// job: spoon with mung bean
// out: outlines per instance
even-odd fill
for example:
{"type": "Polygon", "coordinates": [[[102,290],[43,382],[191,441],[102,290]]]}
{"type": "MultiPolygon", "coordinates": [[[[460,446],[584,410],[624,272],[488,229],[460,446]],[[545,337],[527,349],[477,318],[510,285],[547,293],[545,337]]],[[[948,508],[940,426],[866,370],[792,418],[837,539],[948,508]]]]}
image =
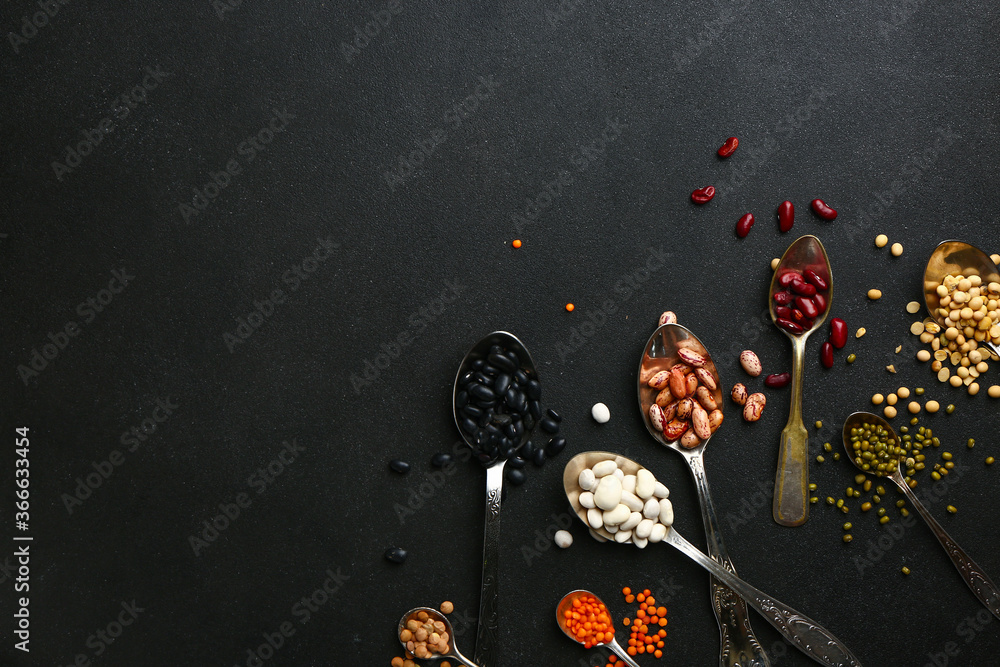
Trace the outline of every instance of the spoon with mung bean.
{"type": "Polygon", "coordinates": [[[843,425],[842,437],[848,458],[864,473],[887,478],[896,484],[928,525],[958,570],[963,580],[989,611],[1000,619],[1000,592],[979,565],[968,556],[965,552],[933,517],[920,501],[910,486],[914,481],[907,482],[903,475],[903,468],[912,466],[911,455],[919,453],[900,440],[889,423],[877,415],[866,412],[855,412],[847,417],[843,425]]]}
{"type": "Polygon", "coordinates": [[[454,630],[449,620],[436,609],[425,607],[419,607],[410,610],[401,617],[396,634],[408,656],[429,660],[451,659],[469,667],[479,667],[460,653],[454,642],[454,630]],[[429,651],[425,646],[430,646],[434,649],[429,651]],[[421,641],[426,645],[421,646],[421,641]]]}
{"type": "MultiPolygon", "coordinates": [[[[704,344],[689,330],[681,325],[670,323],[656,329],[646,344],[640,363],[637,386],[639,406],[647,429],[660,444],[679,453],[684,458],[695,481],[706,535],[706,552],[724,567],[735,574],[735,569],[725,549],[716,512],[709,489],[703,453],[712,435],[693,447],[683,447],[681,433],[668,440],[665,430],[656,428],[651,421],[650,410],[662,403],[672,415],[678,411],[677,405],[683,400],[699,400],[701,407],[721,410],[724,404],[718,371],[704,344]],[[705,363],[691,372],[697,374],[706,390],[692,397],[678,399],[668,388],[662,392],[649,386],[649,380],[659,372],[669,370],[681,361],[679,354],[681,349],[695,351],[705,363]]],[[[720,633],[720,666],[725,667],[769,667],[770,661],[753,632],[745,600],[713,576],[710,582],[710,593],[720,633]]]]}
{"type": "Polygon", "coordinates": [[[795,241],[787,248],[774,272],[768,294],[769,310],[773,322],[790,339],[792,346],[792,380],[790,414],[781,436],[772,510],[774,520],[782,526],[801,526],[808,518],[808,432],[802,421],[802,401],[804,358],[807,338],[826,321],[832,302],[833,291],[832,272],[824,246],[816,236],[806,235],[795,241]],[[802,279],[796,283],[789,278],[794,273],[806,278],[817,277],[812,283],[802,279]],[[784,296],[778,297],[786,303],[779,303],[775,296],[780,292],[784,296]],[[798,282],[804,286],[798,289],[798,282]],[[807,310],[816,314],[808,315],[807,310]],[[803,327],[800,322],[809,324],[803,327]]]}
{"type": "Polygon", "coordinates": [[[474,658],[482,667],[497,667],[499,659],[498,633],[499,619],[498,585],[500,553],[500,513],[505,464],[528,439],[535,424],[541,420],[538,398],[540,394],[536,368],[528,351],[520,340],[508,332],[494,331],[478,341],[464,357],[459,367],[453,389],[453,412],[456,425],[464,441],[474,452],[487,471],[487,492],[484,535],[482,583],[474,658]],[[493,404],[521,407],[523,403],[529,411],[510,408],[487,423],[493,404]]]}
{"type": "Polygon", "coordinates": [[[926,308],[929,314],[942,329],[934,334],[948,333],[948,328],[955,328],[962,337],[989,346],[996,355],[1000,355],[1000,307],[989,310],[988,302],[1000,300],[1000,272],[989,256],[982,250],[970,244],[955,240],[946,240],[939,244],[932,253],[925,268],[923,288],[926,308]],[[967,292],[957,288],[957,283],[944,284],[948,275],[955,276],[961,275],[980,283],[975,285],[970,281],[970,287],[976,287],[987,294],[979,297],[978,305],[971,302],[979,296],[966,297],[967,292]],[[969,309],[967,314],[971,316],[967,318],[961,313],[965,308],[969,309]],[[962,301],[958,301],[957,292],[963,292],[962,301]],[[967,322],[966,326],[960,326],[961,319],[967,322]],[[953,319],[956,315],[960,318],[959,323],[953,319]],[[979,319],[974,319],[978,312],[979,319]]]}
{"type": "Polygon", "coordinates": [[[640,667],[617,642],[613,634],[614,622],[609,610],[607,614],[608,622],[612,630],[612,635],[608,637],[604,636],[599,640],[595,640],[590,647],[579,637],[573,634],[566,623],[572,616],[575,600],[586,600],[591,598],[606,609],[606,605],[592,592],[584,590],[576,590],[565,595],[557,606],[556,615],[556,621],[560,628],[570,639],[589,648],[596,646],[606,647],[612,651],[624,662],[631,667],[640,667]]]}

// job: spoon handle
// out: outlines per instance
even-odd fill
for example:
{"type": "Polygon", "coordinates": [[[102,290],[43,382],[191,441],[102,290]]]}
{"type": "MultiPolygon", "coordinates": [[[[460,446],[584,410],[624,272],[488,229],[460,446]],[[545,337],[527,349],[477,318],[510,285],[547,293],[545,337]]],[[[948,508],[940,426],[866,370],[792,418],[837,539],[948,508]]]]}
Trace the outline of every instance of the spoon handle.
{"type": "Polygon", "coordinates": [[[614,638],[607,645],[621,660],[631,667],[640,667],[618,643],[614,638]]]}
{"type": "Polygon", "coordinates": [[[765,594],[736,576],[702,553],[671,528],[663,540],[673,546],[710,572],[739,594],[760,613],[791,643],[819,663],[831,667],[861,667],[860,663],[847,647],[830,632],[808,617],[765,594]]]}
{"type": "MultiPolygon", "coordinates": [[[[730,588],[713,576],[710,581],[711,599],[720,630],[721,642],[720,667],[770,667],[771,663],[752,630],[745,601],[730,588]]],[[[697,453],[685,457],[695,481],[701,508],[706,535],[707,553],[722,566],[734,574],[736,573],[726,551],[719,528],[718,519],[710,493],[704,462],[704,449],[697,453]]]]}
{"type": "Polygon", "coordinates": [[[802,402],[804,355],[807,335],[789,336],[792,343],[792,383],[790,413],[788,421],[780,436],[779,463],[776,476],[772,511],[774,520],[783,526],[800,526],[808,519],[808,432],[802,423],[802,402]]]}
{"type": "Polygon", "coordinates": [[[1000,619],[1000,592],[980,566],[967,555],[964,551],[935,519],[918,499],[916,495],[908,485],[903,480],[898,470],[891,478],[904,493],[930,528],[943,547],[964,580],[976,596],[993,615],[1000,619]]]}
{"type": "Polygon", "coordinates": [[[500,545],[500,515],[503,475],[506,460],[502,459],[487,469],[487,491],[484,535],[483,566],[480,605],[474,656],[474,662],[483,667],[498,667],[498,624],[499,620],[498,581],[500,545]]]}

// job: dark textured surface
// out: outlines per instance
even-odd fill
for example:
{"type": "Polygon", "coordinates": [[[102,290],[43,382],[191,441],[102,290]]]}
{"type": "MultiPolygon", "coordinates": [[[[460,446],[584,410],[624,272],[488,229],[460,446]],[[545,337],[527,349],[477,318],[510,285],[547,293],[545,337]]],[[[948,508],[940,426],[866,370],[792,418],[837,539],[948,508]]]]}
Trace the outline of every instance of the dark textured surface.
{"type": "MultiPolygon", "coordinates": [[[[609,448],[641,461],[671,486],[681,534],[704,545],[692,482],[678,457],[658,447],[641,426],[632,387],[639,353],[660,312],[669,307],[714,351],[726,386],[742,378],[734,352],[753,346],[769,372],[788,368],[790,345],[762,320],[770,260],[800,233],[817,233],[830,251],[836,284],[832,311],[869,334],[848,344],[828,373],[817,364],[819,340],[808,346],[805,402],[814,453],[873,392],[918,385],[957,411],[927,420],[967,469],[932,511],[994,579],[1000,577],[1000,544],[995,525],[997,474],[982,458],[1000,454],[998,403],[940,385],[912,357],[905,302],[919,298],[923,264],[937,241],[954,236],[996,251],[999,16],[994,3],[701,3],[434,5],[326,4],[245,2],[219,16],[216,3],[96,6],[69,1],[30,40],[11,40],[38,3],[19,0],[3,6],[0,220],[6,374],[3,406],[3,659],[26,665],[70,665],[80,653],[97,665],[238,665],[285,621],[293,631],[266,665],[384,665],[397,653],[392,630],[405,609],[451,599],[461,619],[477,610],[485,474],[468,462],[436,479],[429,459],[458,440],[449,407],[454,368],[477,337],[501,327],[523,338],[539,366],[547,404],[563,413],[568,450],[509,492],[503,509],[502,664],[596,664],[558,632],[552,613],[562,593],[585,586],[606,597],[617,619],[634,613],[615,592],[625,585],[662,590],[671,614],[664,665],[716,665],[718,646],[705,573],[673,551],[598,545],[574,524],[575,546],[559,553],[542,535],[565,510],[561,466],[575,452],[609,448]],[[31,427],[31,654],[12,649],[13,428],[31,427]],[[17,370],[72,320],[82,329],[37,376],[23,382],[17,370]],[[242,492],[251,504],[196,556],[189,539],[242,492]],[[52,165],[107,117],[115,129],[60,180],[52,165]],[[125,461],[70,513],[63,497],[117,449],[125,461]],[[286,298],[243,343],[224,338],[278,288],[286,298]],[[168,399],[178,407],[133,451],[119,439],[168,399]],[[347,579],[305,625],[297,603],[323,584],[329,570],[347,579]],[[144,610],[112,645],[90,637],[133,601],[144,610]],[[180,209],[232,159],[227,186],[197,214],[180,209]],[[123,270],[135,277],[100,313],[78,308],[123,270]],[[167,73],[126,116],[115,99],[142,82],[147,66],[167,73]],[[282,452],[284,440],[303,448],[271,483],[252,477],[282,452]],[[276,111],[292,114],[261,152],[241,144],[267,126],[276,111]],[[783,198],[798,206],[796,229],[780,236],[772,213],[783,198]],[[313,254],[319,238],[335,246],[305,278],[287,272],[313,254]],[[353,54],[344,49],[374,16],[392,19],[353,54]],[[806,207],[818,195],[841,211],[836,222],[822,223],[806,207]],[[878,231],[906,246],[898,260],[871,244],[878,231]],[[687,195],[710,183],[720,191],[709,205],[695,208],[687,195]],[[748,210],[758,219],[748,239],[735,238],[734,222],[748,210]],[[600,427],[588,415],[596,400],[609,404],[613,420],[600,427]],[[727,162],[714,151],[731,134],[742,146],[727,162]],[[410,552],[403,566],[382,558],[390,545],[410,552]],[[377,356],[401,336],[407,342],[397,359],[377,356]],[[386,363],[375,381],[362,386],[366,364],[386,363]],[[388,470],[393,457],[413,464],[406,477],[388,470]],[[423,505],[408,515],[398,509],[421,492],[423,505]],[[877,304],[863,296],[873,286],[886,294],[877,304]]],[[[824,623],[870,665],[993,665],[1000,648],[998,625],[967,622],[983,611],[922,523],[890,542],[871,516],[841,515],[820,504],[802,529],[781,528],[770,519],[769,493],[788,391],[771,391],[763,420],[744,425],[734,409],[708,451],[708,471],[731,557],[743,578],[824,623]],[[855,522],[853,544],[840,543],[844,519],[855,522]],[[880,560],[858,567],[869,548],[880,560]]],[[[812,467],[820,495],[842,496],[854,473],[844,461],[812,467]]],[[[755,614],[752,623],[777,665],[810,665],[755,614]]],[[[472,656],[474,629],[460,620],[458,646],[472,656]]]]}

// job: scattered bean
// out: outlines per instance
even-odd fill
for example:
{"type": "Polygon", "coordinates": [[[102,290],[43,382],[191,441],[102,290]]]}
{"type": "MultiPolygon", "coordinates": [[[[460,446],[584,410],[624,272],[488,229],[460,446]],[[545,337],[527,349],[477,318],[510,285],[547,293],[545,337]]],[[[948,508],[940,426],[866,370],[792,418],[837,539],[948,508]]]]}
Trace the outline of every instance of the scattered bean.
{"type": "Polygon", "coordinates": [[[857,330],[855,336],[858,339],[862,337],[866,334],[866,329],[862,327],[857,330]]]}
{"type": "Polygon", "coordinates": [[[758,392],[750,395],[746,400],[743,411],[743,417],[745,421],[752,422],[758,421],[766,404],[766,398],[763,394],[758,392]]]}
{"type": "Polygon", "coordinates": [[[738,237],[745,238],[749,233],[755,221],[754,217],[752,213],[745,213],[738,221],[735,230],[738,237]]]}
{"type": "Polygon", "coordinates": [[[847,363],[853,364],[856,360],[857,357],[855,353],[850,353],[846,359],[847,363]]]}
{"type": "Polygon", "coordinates": [[[765,385],[770,388],[782,388],[788,385],[791,380],[791,376],[790,372],[784,372],[784,373],[768,375],[765,379],[765,385]]]}
{"type": "Polygon", "coordinates": [[[829,206],[822,199],[814,199],[811,203],[811,207],[818,216],[824,220],[831,221],[837,217],[837,211],[829,206]]]}
{"type": "Polygon", "coordinates": [[[883,411],[886,418],[893,419],[897,414],[897,409],[891,406],[886,406],[883,411]]]}
{"type": "Polygon", "coordinates": [[[847,340],[847,329],[846,322],[840,318],[833,318],[830,323],[830,335],[829,340],[833,346],[839,349],[843,348],[846,344],[847,340]]]}
{"type": "Polygon", "coordinates": [[[729,137],[718,150],[717,153],[720,157],[725,158],[731,156],[736,150],[739,144],[739,141],[737,137],[729,137]]]}
{"type": "Polygon", "coordinates": [[[827,369],[832,368],[834,363],[833,346],[830,342],[825,342],[821,345],[820,352],[820,358],[822,366],[827,369]]]}
{"type": "Polygon", "coordinates": [[[895,257],[899,257],[903,252],[903,246],[899,243],[895,243],[891,245],[890,253],[895,257]]]}
{"type": "Polygon", "coordinates": [[[677,318],[675,314],[671,311],[666,311],[659,317],[658,324],[661,326],[667,324],[677,323],[677,318]]]}
{"type": "Polygon", "coordinates": [[[929,413],[936,413],[940,409],[940,405],[937,401],[931,400],[926,402],[924,406],[924,410],[929,413]]]}
{"type": "Polygon", "coordinates": [[[607,406],[602,403],[596,403],[592,408],[591,412],[593,419],[599,423],[607,423],[610,419],[610,412],[607,406]]]}
{"type": "Polygon", "coordinates": [[[398,473],[403,474],[407,473],[410,469],[410,464],[404,461],[398,459],[390,461],[389,465],[392,470],[398,473]]]}
{"type": "Polygon", "coordinates": [[[746,403],[748,395],[746,387],[742,383],[738,383],[732,388],[731,397],[734,402],[742,406],[746,403]]]}
{"type": "Polygon", "coordinates": [[[778,208],[778,216],[779,228],[782,233],[788,232],[792,229],[794,222],[794,206],[791,202],[786,200],[781,203],[778,208]]]}
{"type": "Polygon", "coordinates": [[[704,204],[709,202],[715,196],[716,190],[712,185],[694,190],[691,194],[691,200],[696,204],[704,204]]]}
{"type": "Polygon", "coordinates": [[[881,248],[888,244],[888,237],[883,234],[878,234],[875,239],[875,243],[876,247],[881,248]]]}
{"type": "Polygon", "coordinates": [[[744,350],[740,355],[739,360],[742,367],[749,376],[756,377],[762,373],[762,366],[760,361],[756,354],[750,350],[744,350]]]}
{"type": "Polygon", "coordinates": [[[882,294],[881,290],[875,289],[870,289],[867,294],[868,298],[871,300],[877,300],[881,298],[882,294]]]}
{"type": "MultiPolygon", "coordinates": [[[[564,530],[558,530],[554,536],[554,543],[560,548],[565,549],[572,545],[573,541],[572,534],[564,530]]],[[[450,613],[449,611],[444,613],[450,613]]],[[[444,612],[443,607],[442,610],[444,612]]]]}
{"type": "Polygon", "coordinates": [[[400,564],[404,562],[408,556],[408,552],[401,548],[395,547],[391,547],[385,551],[384,555],[387,560],[394,563],[400,564]]]}
{"type": "Polygon", "coordinates": [[[771,261],[770,266],[772,271],[776,270],[777,268],[780,263],[780,258],[773,258],[771,261]]]}

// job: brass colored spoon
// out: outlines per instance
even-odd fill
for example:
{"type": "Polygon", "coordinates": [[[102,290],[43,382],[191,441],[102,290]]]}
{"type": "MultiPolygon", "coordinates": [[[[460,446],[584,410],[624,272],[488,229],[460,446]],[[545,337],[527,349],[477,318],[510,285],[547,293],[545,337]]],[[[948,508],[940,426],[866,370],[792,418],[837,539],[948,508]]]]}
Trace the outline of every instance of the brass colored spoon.
{"type": "MultiPolygon", "coordinates": [[[[580,640],[569,631],[563,623],[564,615],[566,611],[571,609],[574,601],[578,598],[585,597],[594,597],[598,602],[602,602],[596,595],[591,592],[584,590],[577,590],[571,592],[564,596],[557,607],[556,614],[557,623],[562,630],[569,638],[578,643],[583,644],[580,640]]],[[[605,646],[611,650],[623,661],[631,667],[640,667],[618,643],[613,636],[609,641],[604,641],[596,644],[600,646],[605,646]]],[[[614,624],[609,613],[609,617],[613,628],[614,624]]]]}
{"type": "Polygon", "coordinates": [[[412,620],[422,624],[427,621],[419,621],[418,616],[421,612],[426,613],[428,619],[437,622],[443,623],[447,637],[445,641],[447,648],[445,652],[433,654],[422,659],[431,660],[437,660],[447,658],[451,660],[455,660],[468,667],[478,667],[477,665],[463,656],[454,643],[454,630],[449,620],[437,610],[426,607],[419,607],[406,612],[400,620],[397,631],[397,637],[408,655],[415,657],[413,652],[408,649],[407,642],[403,640],[402,634],[408,623],[412,620]]]}
{"type": "MultiPolygon", "coordinates": [[[[948,326],[945,321],[949,310],[941,308],[941,297],[936,290],[946,276],[961,274],[967,276],[976,275],[980,277],[984,286],[994,282],[1000,283],[1000,272],[987,254],[975,246],[960,241],[948,240],[938,245],[929,258],[924,275],[924,290],[925,302],[929,315],[944,328],[948,326]]],[[[1000,355],[1000,346],[992,342],[987,334],[987,339],[982,342],[991,348],[995,354],[1000,355]]]]}

